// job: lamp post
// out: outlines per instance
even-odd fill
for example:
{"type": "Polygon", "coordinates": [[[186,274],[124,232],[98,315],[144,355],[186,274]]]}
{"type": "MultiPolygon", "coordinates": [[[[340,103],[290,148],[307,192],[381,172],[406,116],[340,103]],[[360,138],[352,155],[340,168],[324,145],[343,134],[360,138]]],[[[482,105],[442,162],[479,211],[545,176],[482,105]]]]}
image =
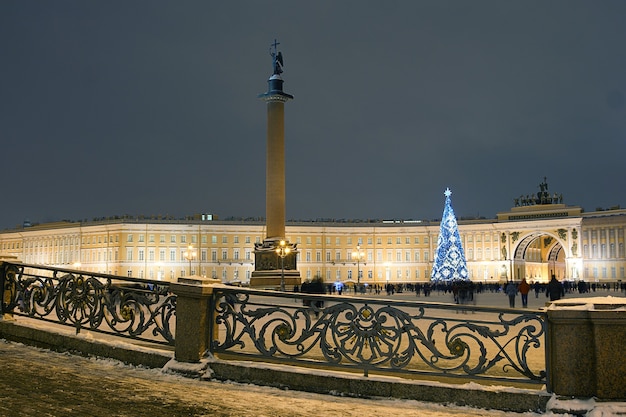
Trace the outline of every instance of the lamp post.
{"type": "Polygon", "coordinates": [[[290,253],[291,249],[287,246],[285,241],[281,240],[277,249],[276,247],[276,252],[281,259],[281,282],[280,287],[281,291],[285,291],[284,268],[284,260],[286,256],[290,253]]]}
{"type": "Polygon", "coordinates": [[[189,245],[187,251],[184,252],[184,256],[189,262],[189,275],[191,275],[191,267],[192,261],[197,255],[197,253],[194,248],[193,245],[189,245]]]}
{"type": "Polygon", "coordinates": [[[357,284],[360,285],[360,262],[362,258],[363,260],[364,254],[360,249],[360,245],[358,245],[355,252],[354,250],[352,253],[352,260],[356,259],[357,263],[357,284]]]}

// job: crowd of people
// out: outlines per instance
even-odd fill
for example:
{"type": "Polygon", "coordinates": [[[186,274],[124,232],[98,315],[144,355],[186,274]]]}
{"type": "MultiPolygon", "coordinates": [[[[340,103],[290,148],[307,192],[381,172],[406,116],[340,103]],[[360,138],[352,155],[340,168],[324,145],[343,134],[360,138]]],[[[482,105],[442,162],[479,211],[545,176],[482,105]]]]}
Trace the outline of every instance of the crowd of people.
{"type": "Polygon", "coordinates": [[[477,294],[486,293],[502,293],[509,297],[509,306],[514,309],[518,293],[524,308],[528,307],[528,300],[529,294],[534,294],[537,299],[542,295],[551,301],[558,300],[568,294],[577,293],[581,294],[599,291],[612,291],[626,293],[626,282],[602,283],[580,281],[560,281],[553,275],[548,283],[528,282],[525,278],[520,281],[494,282],[448,281],[417,283],[389,283],[385,285],[376,284],[372,285],[361,283],[351,283],[347,285],[340,282],[330,284],[324,283],[322,277],[317,277],[294,288],[295,292],[322,294],[336,294],[341,295],[345,293],[358,295],[386,293],[390,296],[399,293],[413,292],[418,296],[428,297],[434,292],[438,294],[452,294],[455,303],[462,304],[473,302],[477,294]]]}

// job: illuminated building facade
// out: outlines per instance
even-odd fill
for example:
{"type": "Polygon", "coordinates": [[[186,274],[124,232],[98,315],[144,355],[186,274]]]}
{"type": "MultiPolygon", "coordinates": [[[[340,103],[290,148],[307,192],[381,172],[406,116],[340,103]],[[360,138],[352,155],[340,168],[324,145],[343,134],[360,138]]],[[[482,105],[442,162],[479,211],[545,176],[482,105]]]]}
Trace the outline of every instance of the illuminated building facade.
{"type": "MultiPolygon", "coordinates": [[[[266,232],[264,221],[179,220],[138,218],[113,218],[92,222],[65,222],[34,225],[0,232],[0,253],[5,256],[16,256],[21,262],[149,279],[171,281],[183,276],[200,275],[219,279],[225,282],[248,283],[254,268],[254,245],[263,242],[266,232]],[[197,255],[191,260],[185,255],[191,246],[197,255]]],[[[625,280],[626,256],[625,252],[626,210],[620,209],[585,213],[578,207],[561,204],[542,204],[533,206],[517,206],[506,212],[498,214],[497,219],[459,220],[458,226],[467,261],[467,267],[471,281],[500,282],[505,280],[526,278],[530,281],[546,282],[553,273],[559,279],[611,282],[625,280]]],[[[439,221],[328,222],[286,222],[286,239],[298,245],[298,269],[303,280],[319,276],[328,282],[357,283],[357,268],[361,273],[360,283],[373,284],[429,282],[439,230],[439,221]],[[352,258],[358,245],[361,255],[359,260],[352,258]]]]}

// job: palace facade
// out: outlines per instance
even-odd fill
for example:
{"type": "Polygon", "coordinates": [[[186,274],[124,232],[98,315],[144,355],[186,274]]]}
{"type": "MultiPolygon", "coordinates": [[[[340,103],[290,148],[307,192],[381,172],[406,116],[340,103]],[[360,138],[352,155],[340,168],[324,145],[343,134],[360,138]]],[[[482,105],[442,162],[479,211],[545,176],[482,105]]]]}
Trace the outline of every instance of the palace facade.
{"type": "MultiPolygon", "coordinates": [[[[0,232],[0,255],[16,258],[24,263],[35,264],[156,280],[173,281],[179,277],[198,275],[219,279],[226,283],[248,283],[254,267],[254,245],[263,241],[266,232],[264,221],[220,221],[208,216],[196,216],[192,221],[152,218],[113,218],[87,222],[60,222],[21,227],[0,232]]],[[[626,210],[620,209],[583,213],[581,207],[551,204],[517,205],[507,212],[499,213],[496,219],[458,220],[458,226],[470,276],[473,281],[500,282],[511,279],[547,282],[553,273],[560,280],[583,280],[593,282],[613,282],[625,279],[626,258],[625,251],[626,210]]],[[[297,265],[303,280],[321,276],[328,283],[338,282],[375,284],[429,282],[440,226],[438,221],[394,221],[334,221],[286,222],[286,238],[297,245],[297,265]]]]}

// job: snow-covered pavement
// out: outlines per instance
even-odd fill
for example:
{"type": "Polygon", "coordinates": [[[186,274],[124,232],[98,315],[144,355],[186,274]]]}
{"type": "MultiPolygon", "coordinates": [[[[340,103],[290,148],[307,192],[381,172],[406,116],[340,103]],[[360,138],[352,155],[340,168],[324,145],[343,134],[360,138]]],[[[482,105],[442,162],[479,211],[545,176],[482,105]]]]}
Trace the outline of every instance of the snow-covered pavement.
{"type": "MultiPolygon", "coordinates": [[[[132,367],[113,360],[105,360],[58,353],[0,340],[0,417],[79,416],[151,416],[301,416],[305,415],[334,416],[420,416],[429,417],[464,416],[539,416],[543,414],[531,412],[517,413],[445,405],[445,398],[438,404],[380,398],[360,399],[283,390],[244,384],[205,381],[167,374],[160,370],[132,367]]],[[[587,417],[609,417],[626,415],[626,404],[619,403],[598,405],[587,417]]],[[[508,300],[503,294],[488,293],[477,296],[477,305],[496,307],[508,307],[508,300]]],[[[395,299],[441,302],[451,302],[451,295],[437,294],[427,298],[405,293],[390,296],[395,299]]],[[[545,306],[545,295],[529,299],[531,309],[545,306]]],[[[623,297],[623,293],[599,292],[588,295],[623,297]]],[[[583,410],[593,408],[588,402],[580,405],[583,410]]],[[[577,294],[569,297],[582,297],[577,294]]],[[[549,412],[542,415],[554,415],[549,412]]]]}
{"type": "MultiPolygon", "coordinates": [[[[366,293],[364,297],[382,298],[406,301],[454,303],[452,294],[434,291],[429,297],[425,297],[422,293],[418,296],[413,292],[395,293],[389,296],[384,292],[378,295],[366,293]]],[[[475,301],[471,305],[490,307],[509,308],[509,301],[507,296],[501,292],[487,292],[476,294],[475,301]]],[[[573,299],[599,297],[615,297],[626,298],[626,293],[620,291],[606,290],[602,289],[594,292],[580,294],[576,292],[567,293],[563,299],[573,299]]],[[[545,307],[548,299],[544,293],[535,294],[531,292],[528,297],[528,309],[540,309],[545,307]]],[[[522,309],[521,295],[516,295],[516,303],[515,308],[522,309]]],[[[350,296],[355,294],[349,293],[350,296]]],[[[357,296],[364,296],[360,294],[357,296]]]]}
{"type": "Polygon", "coordinates": [[[177,416],[355,416],[418,416],[422,417],[477,416],[540,416],[535,413],[514,413],[391,399],[360,399],[282,390],[258,386],[197,380],[163,373],[159,370],[132,367],[113,360],[103,360],[53,352],[19,344],[0,341],[0,367],[2,374],[0,381],[0,415],[4,417],[75,416],[126,416],[130,417],[177,416]]]}

